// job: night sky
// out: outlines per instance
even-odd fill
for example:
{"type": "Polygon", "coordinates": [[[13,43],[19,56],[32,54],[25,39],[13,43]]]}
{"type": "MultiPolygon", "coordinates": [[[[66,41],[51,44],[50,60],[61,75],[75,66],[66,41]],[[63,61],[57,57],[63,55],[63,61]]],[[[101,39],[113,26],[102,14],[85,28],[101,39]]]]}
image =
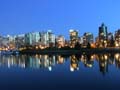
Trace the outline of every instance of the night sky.
{"type": "Polygon", "coordinates": [[[84,32],[91,32],[95,35],[98,35],[98,28],[101,24],[103,21],[108,27],[108,31],[113,32],[119,28],[120,28],[120,0],[0,0],[0,35],[6,35],[8,34],[12,35],[25,33],[29,32],[40,31],[44,31],[51,30],[57,35],[61,34],[65,36],[67,39],[69,36],[69,29],[75,29],[79,30],[80,37],[81,36],[82,36],[84,32]]]}

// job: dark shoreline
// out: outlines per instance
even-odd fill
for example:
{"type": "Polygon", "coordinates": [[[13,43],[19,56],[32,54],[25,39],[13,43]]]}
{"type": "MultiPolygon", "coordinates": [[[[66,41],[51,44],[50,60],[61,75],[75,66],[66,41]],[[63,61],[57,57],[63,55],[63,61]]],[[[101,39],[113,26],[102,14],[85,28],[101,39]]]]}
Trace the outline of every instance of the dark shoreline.
{"type": "Polygon", "coordinates": [[[106,53],[120,53],[120,48],[101,48],[93,49],[84,48],[77,50],[73,49],[67,50],[51,50],[53,49],[47,50],[26,50],[20,51],[20,54],[84,54],[82,53],[91,54],[99,54],[103,53],[101,54],[106,53]]]}

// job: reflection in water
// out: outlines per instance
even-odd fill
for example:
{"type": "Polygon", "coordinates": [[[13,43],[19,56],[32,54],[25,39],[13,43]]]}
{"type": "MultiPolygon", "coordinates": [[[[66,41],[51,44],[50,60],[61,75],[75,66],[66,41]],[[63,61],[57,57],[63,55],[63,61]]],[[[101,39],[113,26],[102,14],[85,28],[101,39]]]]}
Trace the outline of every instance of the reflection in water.
{"type": "Polygon", "coordinates": [[[115,55],[115,61],[116,67],[120,69],[120,54],[118,53],[116,54],[115,55]]]}
{"type": "Polygon", "coordinates": [[[94,63],[94,57],[95,59],[94,55],[84,54],[81,56],[81,61],[84,63],[85,67],[92,67],[94,63]]]}
{"type": "Polygon", "coordinates": [[[108,60],[109,62],[108,55],[106,54],[102,55],[101,53],[99,56],[98,54],[99,60],[99,64],[100,72],[104,73],[102,74],[104,75],[107,71],[108,73],[108,60]]]}
{"type": "Polygon", "coordinates": [[[65,59],[63,59],[65,58],[60,55],[59,55],[57,56],[56,57],[57,63],[59,64],[63,64],[65,59]]]}
{"type": "Polygon", "coordinates": [[[76,59],[75,55],[71,55],[73,56],[70,56],[70,71],[79,70],[79,62],[77,58],[76,59]]]}
{"type": "MultiPolygon", "coordinates": [[[[49,70],[50,71],[52,71],[52,68],[56,68],[53,66],[57,66],[57,64],[62,64],[66,63],[66,56],[58,55],[40,55],[36,54],[38,55],[21,55],[17,56],[11,55],[2,56],[1,54],[0,58],[0,67],[6,67],[10,68],[12,67],[29,68],[35,68],[33,69],[41,68],[45,68],[49,70]]],[[[85,68],[93,68],[95,63],[93,62],[97,62],[99,66],[98,65],[99,69],[99,70],[102,74],[103,72],[103,75],[109,71],[108,68],[109,65],[113,65],[113,64],[118,68],[120,68],[120,55],[119,53],[115,54],[108,54],[110,53],[104,54],[92,54],[94,55],[87,54],[83,53],[85,54],[80,55],[82,54],[76,55],[72,55],[69,57],[70,61],[69,60],[70,64],[70,71],[72,71],[79,70],[80,66],[80,63],[83,63],[85,68]]]]}

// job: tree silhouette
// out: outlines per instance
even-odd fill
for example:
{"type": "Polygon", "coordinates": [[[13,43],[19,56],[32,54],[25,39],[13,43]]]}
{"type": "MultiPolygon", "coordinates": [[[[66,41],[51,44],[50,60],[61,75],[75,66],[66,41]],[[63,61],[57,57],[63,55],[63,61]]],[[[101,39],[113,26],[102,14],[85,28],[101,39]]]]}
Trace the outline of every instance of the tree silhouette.
{"type": "Polygon", "coordinates": [[[87,48],[90,49],[91,47],[91,46],[89,42],[88,41],[87,48]]]}
{"type": "Polygon", "coordinates": [[[78,41],[75,45],[75,49],[80,49],[81,47],[81,45],[78,41]]]}

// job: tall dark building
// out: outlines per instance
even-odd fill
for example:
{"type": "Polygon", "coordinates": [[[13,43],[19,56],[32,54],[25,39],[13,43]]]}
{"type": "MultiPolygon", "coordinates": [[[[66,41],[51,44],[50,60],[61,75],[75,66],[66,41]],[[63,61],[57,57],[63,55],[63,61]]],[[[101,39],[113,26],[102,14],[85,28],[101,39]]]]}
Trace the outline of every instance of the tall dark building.
{"type": "Polygon", "coordinates": [[[83,44],[86,45],[89,43],[92,44],[94,42],[93,38],[93,34],[88,32],[86,33],[84,33],[84,35],[83,44]]]}
{"type": "Polygon", "coordinates": [[[107,31],[107,25],[106,27],[104,23],[103,22],[99,28],[99,47],[106,47],[107,45],[108,32],[107,31]]]}
{"type": "Polygon", "coordinates": [[[114,47],[114,37],[112,33],[108,33],[108,45],[106,46],[110,47],[114,47]]]}
{"type": "Polygon", "coordinates": [[[119,28],[116,32],[115,30],[115,45],[116,47],[120,47],[120,30],[119,28]]]}

